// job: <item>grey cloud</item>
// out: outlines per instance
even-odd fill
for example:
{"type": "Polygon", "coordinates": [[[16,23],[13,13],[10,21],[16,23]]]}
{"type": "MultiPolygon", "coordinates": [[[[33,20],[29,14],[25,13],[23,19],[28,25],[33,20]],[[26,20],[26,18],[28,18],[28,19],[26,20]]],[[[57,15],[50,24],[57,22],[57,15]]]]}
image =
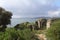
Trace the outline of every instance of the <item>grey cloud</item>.
{"type": "Polygon", "coordinates": [[[6,0],[7,3],[4,5],[5,8],[13,12],[13,15],[16,15],[24,17],[26,16],[29,17],[33,16],[31,17],[35,16],[33,17],[40,16],[47,16],[48,15],[48,11],[53,10],[51,11],[59,9],[60,7],[59,7],[54,4],[55,3],[53,2],[57,0],[12,0],[14,1],[10,0],[11,1],[6,0]],[[9,3],[8,4],[8,2],[9,2],[9,3]]]}

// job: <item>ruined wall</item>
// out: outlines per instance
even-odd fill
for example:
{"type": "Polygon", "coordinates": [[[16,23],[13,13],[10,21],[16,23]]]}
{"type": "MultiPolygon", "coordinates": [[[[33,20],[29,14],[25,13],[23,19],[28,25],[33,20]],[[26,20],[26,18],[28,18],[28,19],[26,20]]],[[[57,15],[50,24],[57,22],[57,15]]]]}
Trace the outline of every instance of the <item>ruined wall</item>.
{"type": "Polygon", "coordinates": [[[37,22],[37,27],[41,29],[46,28],[46,29],[50,28],[51,23],[51,19],[39,19],[35,22],[37,22]]]}
{"type": "Polygon", "coordinates": [[[46,25],[47,30],[49,27],[50,29],[51,23],[51,19],[48,19],[46,25]]]}

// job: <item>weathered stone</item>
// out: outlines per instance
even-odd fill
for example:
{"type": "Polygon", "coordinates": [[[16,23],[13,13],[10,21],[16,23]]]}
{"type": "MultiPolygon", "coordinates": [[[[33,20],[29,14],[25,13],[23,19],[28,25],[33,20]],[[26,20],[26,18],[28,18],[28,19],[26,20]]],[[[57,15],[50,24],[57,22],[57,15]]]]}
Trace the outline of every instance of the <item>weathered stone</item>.
{"type": "Polygon", "coordinates": [[[46,35],[44,34],[36,34],[36,36],[37,36],[39,40],[47,40],[46,35]]]}
{"type": "Polygon", "coordinates": [[[42,19],[42,18],[38,20],[37,19],[36,23],[39,29],[42,29],[46,27],[47,20],[46,19],[42,19]]]}
{"type": "Polygon", "coordinates": [[[48,19],[46,25],[47,30],[49,27],[50,29],[51,23],[51,19],[48,19]]]}

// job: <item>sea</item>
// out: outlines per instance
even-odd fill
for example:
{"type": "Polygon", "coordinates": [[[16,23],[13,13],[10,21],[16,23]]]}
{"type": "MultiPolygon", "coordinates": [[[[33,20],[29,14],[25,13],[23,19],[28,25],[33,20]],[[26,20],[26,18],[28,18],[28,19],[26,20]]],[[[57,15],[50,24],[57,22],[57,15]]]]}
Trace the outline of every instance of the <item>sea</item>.
{"type": "Polygon", "coordinates": [[[47,19],[51,17],[37,17],[35,18],[12,18],[11,20],[11,24],[7,26],[9,27],[13,27],[18,24],[25,23],[23,22],[28,22],[32,23],[39,19],[40,18],[46,18],[47,19]]]}
{"type": "Polygon", "coordinates": [[[8,25],[8,27],[13,27],[18,24],[20,24],[26,22],[30,22],[30,23],[34,22],[39,18],[12,18],[11,20],[11,24],[8,25]]]}

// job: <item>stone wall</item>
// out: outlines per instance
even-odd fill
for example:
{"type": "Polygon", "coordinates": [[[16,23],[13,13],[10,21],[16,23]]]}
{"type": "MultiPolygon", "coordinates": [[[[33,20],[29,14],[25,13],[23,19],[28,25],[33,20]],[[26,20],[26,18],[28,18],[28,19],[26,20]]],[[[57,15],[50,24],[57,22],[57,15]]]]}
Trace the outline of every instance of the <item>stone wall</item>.
{"type": "Polygon", "coordinates": [[[51,23],[51,19],[48,19],[46,25],[47,30],[49,27],[50,29],[51,23]]]}
{"type": "Polygon", "coordinates": [[[51,23],[51,19],[44,19],[40,18],[42,19],[38,19],[36,22],[38,28],[41,29],[46,28],[46,29],[50,28],[51,23]]]}

